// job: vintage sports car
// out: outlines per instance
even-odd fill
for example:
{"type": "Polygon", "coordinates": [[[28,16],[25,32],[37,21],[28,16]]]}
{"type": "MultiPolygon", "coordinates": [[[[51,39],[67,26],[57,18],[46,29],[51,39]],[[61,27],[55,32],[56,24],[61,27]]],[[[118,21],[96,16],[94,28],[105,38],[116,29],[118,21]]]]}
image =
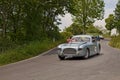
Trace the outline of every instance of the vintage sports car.
{"type": "Polygon", "coordinates": [[[70,42],[69,40],[69,43],[60,44],[58,47],[58,56],[60,60],[63,60],[67,57],[82,57],[86,59],[90,57],[89,56],[95,55],[96,54],[100,54],[101,48],[100,42],[99,42],[95,36],[87,35],[76,35],[72,37],[71,40],[70,42]]]}

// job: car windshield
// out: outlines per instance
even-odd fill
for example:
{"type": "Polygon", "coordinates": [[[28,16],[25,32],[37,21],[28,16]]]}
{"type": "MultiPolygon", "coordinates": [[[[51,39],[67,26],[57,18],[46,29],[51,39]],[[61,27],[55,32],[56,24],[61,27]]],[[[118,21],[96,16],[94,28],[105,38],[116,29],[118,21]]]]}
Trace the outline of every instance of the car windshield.
{"type": "Polygon", "coordinates": [[[71,42],[90,42],[90,38],[88,37],[73,37],[71,40],[71,42]]]}

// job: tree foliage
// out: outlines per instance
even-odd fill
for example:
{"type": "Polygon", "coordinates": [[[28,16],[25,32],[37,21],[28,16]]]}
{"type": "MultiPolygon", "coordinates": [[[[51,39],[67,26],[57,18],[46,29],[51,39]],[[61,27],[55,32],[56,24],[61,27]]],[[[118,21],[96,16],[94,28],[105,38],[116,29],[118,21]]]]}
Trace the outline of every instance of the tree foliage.
{"type": "Polygon", "coordinates": [[[74,35],[70,32],[62,31],[64,32],[61,32],[62,37],[65,42],[69,37],[73,36],[74,35]]]}
{"type": "Polygon", "coordinates": [[[108,30],[112,31],[111,30],[116,27],[115,26],[114,15],[112,14],[110,14],[108,18],[105,19],[106,24],[105,26],[108,30]]]}
{"type": "MultiPolygon", "coordinates": [[[[78,24],[74,22],[74,23],[69,26],[70,27],[64,28],[66,29],[63,31],[68,32],[72,33],[72,35],[76,35],[83,34],[82,29],[82,27],[78,24]]],[[[92,35],[97,34],[102,34],[102,31],[97,27],[96,27],[92,24],[87,27],[86,28],[86,33],[89,34],[87,33],[92,34],[94,34],[92,35]]]]}
{"type": "Polygon", "coordinates": [[[74,7],[73,7],[71,12],[74,16],[75,19],[74,20],[78,19],[76,20],[80,22],[79,23],[83,26],[83,33],[85,33],[85,27],[86,27],[90,24],[94,22],[95,20],[99,19],[103,19],[104,11],[104,1],[102,0],[74,0],[73,3],[74,7]]]}
{"type": "Polygon", "coordinates": [[[92,34],[102,34],[102,31],[100,30],[99,29],[97,26],[90,25],[87,29],[86,32],[92,34]]]}
{"type": "Polygon", "coordinates": [[[118,2],[115,9],[115,25],[119,33],[120,33],[120,0],[118,0],[118,2]]]}
{"type": "Polygon", "coordinates": [[[0,46],[0,52],[15,47],[19,45],[26,44],[32,41],[41,40],[41,41],[49,38],[49,40],[54,40],[54,41],[59,39],[62,38],[60,32],[59,34],[59,30],[58,26],[60,22],[60,20],[58,17],[58,15],[62,15],[62,16],[67,12],[71,10],[69,9],[72,2],[71,1],[73,0],[0,0],[0,46]]]}
{"type": "Polygon", "coordinates": [[[71,24],[68,28],[65,29],[66,32],[71,32],[73,35],[82,34],[82,29],[80,25],[76,23],[71,24]]]}
{"type": "Polygon", "coordinates": [[[0,25],[1,33],[2,37],[6,38],[7,36],[10,40],[14,41],[23,40],[31,40],[45,38],[45,37],[52,38],[59,38],[59,30],[57,25],[59,24],[59,20],[58,15],[64,15],[68,10],[69,6],[71,2],[70,1],[72,0],[0,0],[0,25]]]}

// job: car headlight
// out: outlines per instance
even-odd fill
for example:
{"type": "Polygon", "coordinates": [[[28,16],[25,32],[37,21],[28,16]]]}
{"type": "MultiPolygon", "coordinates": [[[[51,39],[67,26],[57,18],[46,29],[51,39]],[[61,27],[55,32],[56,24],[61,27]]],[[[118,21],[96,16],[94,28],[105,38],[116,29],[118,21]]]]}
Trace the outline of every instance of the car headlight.
{"type": "Polygon", "coordinates": [[[57,49],[58,53],[60,53],[62,49],[60,48],[57,49]]]}
{"type": "Polygon", "coordinates": [[[61,48],[57,48],[57,50],[61,50],[61,48]]]}

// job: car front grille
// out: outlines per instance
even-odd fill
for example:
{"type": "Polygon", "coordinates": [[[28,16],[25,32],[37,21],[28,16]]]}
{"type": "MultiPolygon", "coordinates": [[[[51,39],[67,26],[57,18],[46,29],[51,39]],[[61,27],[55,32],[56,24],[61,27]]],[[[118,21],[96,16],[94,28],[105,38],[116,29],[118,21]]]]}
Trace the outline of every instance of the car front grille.
{"type": "Polygon", "coordinates": [[[76,50],[72,48],[67,48],[63,50],[63,53],[66,54],[76,54],[76,50]]]}

